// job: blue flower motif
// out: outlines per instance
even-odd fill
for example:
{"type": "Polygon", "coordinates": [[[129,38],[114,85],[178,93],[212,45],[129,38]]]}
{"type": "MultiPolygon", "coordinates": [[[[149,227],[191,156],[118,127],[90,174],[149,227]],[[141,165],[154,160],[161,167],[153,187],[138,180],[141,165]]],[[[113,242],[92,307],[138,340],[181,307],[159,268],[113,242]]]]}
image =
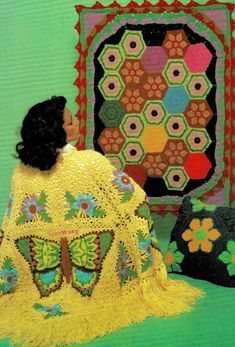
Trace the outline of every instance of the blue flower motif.
{"type": "Polygon", "coordinates": [[[77,210],[83,210],[86,214],[88,216],[92,216],[95,208],[96,208],[97,204],[92,195],[87,195],[79,194],[76,199],[71,205],[71,208],[77,210]]]}
{"type": "Polygon", "coordinates": [[[53,306],[44,306],[40,304],[36,304],[33,306],[35,310],[48,313],[44,316],[44,319],[47,319],[52,317],[65,315],[69,313],[63,312],[62,313],[62,308],[61,306],[57,304],[53,306]]]}
{"type": "Polygon", "coordinates": [[[8,293],[12,291],[15,287],[17,282],[18,277],[18,273],[16,269],[16,268],[9,269],[3,268],[1,273],[2,277],[4,280],[3,287],[3,291],[4,293],[8,293]]]}
{"type": "Polygon", "coordinates": [[[36,213],[39,213],[45,210],[45,206],[41,205],[36,196],[32,195],[33,196],[26,197],[23,202],[22,211],[25,215],[27,220],[31,222],[34,218],[36,213]]]}
{"type": "Polygon", "coordinates": [[[42,311],[46,312],[52,316],[54,316],[58,315],[58,312],[62,311],[62,307],[58,305],[55,305],[51,307],[49,306],[44,306],[37,308],[38,311],[42,311]]]}
{"type": "Polygon", "coordinates": [[[127,190],[133,192],[135,191],[134,185],[132,184],[130,179],[127,174],[122,171],[118,170],[113,171],[113,173],[114,177],[116,178],[112,180],[112,184],[115,186],[117,186],[119,192],[123,192],[127,190]]]}

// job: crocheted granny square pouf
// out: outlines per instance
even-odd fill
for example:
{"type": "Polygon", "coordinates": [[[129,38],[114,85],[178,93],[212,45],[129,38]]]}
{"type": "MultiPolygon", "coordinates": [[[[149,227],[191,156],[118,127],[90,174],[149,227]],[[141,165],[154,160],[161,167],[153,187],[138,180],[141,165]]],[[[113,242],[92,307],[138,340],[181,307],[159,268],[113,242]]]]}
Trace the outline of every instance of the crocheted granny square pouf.
{"type": "Polygon", "coordinates": [[[171,234],[171,238],[164,259],[168,272],[173,272],[184,275],[209,281],[216,284],[229,287],[235,287],[235,209],[206,204],[195,198],[185,197],[181,206],[179,216],[171,234]]]}

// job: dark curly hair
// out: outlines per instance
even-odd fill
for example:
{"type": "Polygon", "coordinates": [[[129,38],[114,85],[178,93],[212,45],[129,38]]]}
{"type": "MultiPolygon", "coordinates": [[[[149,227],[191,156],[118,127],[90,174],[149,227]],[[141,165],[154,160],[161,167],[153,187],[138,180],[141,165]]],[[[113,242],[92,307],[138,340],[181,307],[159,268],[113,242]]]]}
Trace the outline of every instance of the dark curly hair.
{"type": "Polygon", "coordinates": [[[58,154],[59,154],[58,149],[66,145],[66,133],[63,127],[64,122],[63,117],[66,100],[62,95],[58,97],[54,96],[50,99],[37,104],[30,108],[26,116],[23,121],[21,132],[22,141],[16,145],[17,158],[19,158],[25,165],[29,165],[33,167],[38,168],[43,171],[51,169],[56,162],[58,154]]]}

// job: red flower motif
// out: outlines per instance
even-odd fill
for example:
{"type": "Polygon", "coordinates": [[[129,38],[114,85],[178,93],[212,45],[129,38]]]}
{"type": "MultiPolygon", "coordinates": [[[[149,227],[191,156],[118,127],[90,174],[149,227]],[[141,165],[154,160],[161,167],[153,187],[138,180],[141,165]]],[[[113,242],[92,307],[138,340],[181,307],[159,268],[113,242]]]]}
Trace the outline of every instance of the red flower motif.
{"type": "Polygon", "coordinates": [[[138,61],[133,61],[127,60],[125,62],[120,70],[120,73],[125,83],[132,83],[139,84],[140,82],[140,78],[144,73],[144,72],[141,68],[140,62],[138,61]]]}
{"type": "Polygon", "coordinates": [[[105,154],[118,153],[119,153],[122,147],[125,142],[125,139],[118,128],[106,128],[102,133],[98,141],[98,142],[105,154]]]}
{"type": "Polygon", "coordinates": [[[200,127],[204,127],[206,126],[213,115],[213,114],[206,100],[201,100],[199,101],[191,101],[185,113],[188,120],[191,126],[196,127],[196,126],[200,127]]]}
{"type": "Polygon", "coordinates": [[[167,86],[162,76],[160,75],[154,77],[150,76],[147,77],[147,81],[143,86],[143,87],[145,91],[146,89],[148,98],[161,99],[162,99],[163,96],[167,88],[167,86]]]}
{"type": "Polygon", "coordinates": [[[169,141],[165,148],[164,152],[167,157],[168,161],[170,165],[182,165],[184,162],[188,154],[188,151],[186,146],[184,142],[182,141],[169,141]]]}
{"type": "Polygon", "coordinates": [[[167,50],[170,57],[170,58],[174,57],[178,57],[182,58],[184,55],[186,50],[189,45],[189,43],[185,34],[183,30],[178,30],[174,31],[171,31],[167,32],[166,37],[164,40],[163,45],[167,50]]]}
{"type": "Polygon", "coordinates": [[[167,168],[167,165],[163,162],[160,154],[147,154],[142,164],[145,168],[148,176],[153,177],[157,177],[155,176],[162,177],[167,168]]]}
{"type": "Polygon", "coordinates": [[[124,105],[126,112],[129,113],[139,112],[141,111],[143,106],[144,100],[140,95],[140,93],[139,89],[132,90],[128,89],[126,89],[124,93],[125,93],[123,97],[122,96],[121,101],[124,105]]]}

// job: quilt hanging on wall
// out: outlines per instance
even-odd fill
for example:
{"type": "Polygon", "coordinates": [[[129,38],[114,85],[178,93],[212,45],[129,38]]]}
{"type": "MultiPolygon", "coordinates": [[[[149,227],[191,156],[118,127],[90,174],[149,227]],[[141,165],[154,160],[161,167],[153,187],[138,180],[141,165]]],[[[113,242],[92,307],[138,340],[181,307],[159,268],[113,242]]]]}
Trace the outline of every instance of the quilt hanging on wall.
{"type": "Polygon", "coordinates": [[[76,6],[79,19],[76,26],[79,36],[77,48],[79,57],[76,66],[79,75],[74,84],[80,89],[76,100],[79,107],[77,116],[80,121],[80,139],[76,146],[80,149],[94,149],[105,155],[118,170],[122,170],[135,179],[146,190],[152,210],[158,210],[164,213],[177,210],[185,194],[201,198],[207,202],[235,206],[235,107],[234,61],[235,57],[234,5],[210,1],[205,5],[200,5],[196,2],[190,2],[187,6],[178,1],[170,5],[161,0],[155,5],[145,1],[141,6],[134,2],[121,6],[121,0],[108,6],[97,3],[90,7],[76,6]]]}

